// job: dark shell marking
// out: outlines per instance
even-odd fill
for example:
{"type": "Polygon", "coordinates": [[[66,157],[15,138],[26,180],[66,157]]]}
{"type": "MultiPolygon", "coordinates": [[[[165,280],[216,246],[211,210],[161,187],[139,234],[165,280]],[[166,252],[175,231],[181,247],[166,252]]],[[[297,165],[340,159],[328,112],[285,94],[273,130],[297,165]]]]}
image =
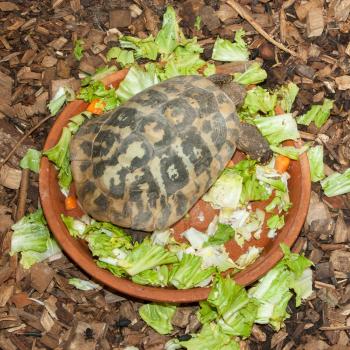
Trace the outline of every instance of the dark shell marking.
{"type": "Polygon", "coordinates": [[[108,221],[120,226],[147,231],[167,228],[183,217],[194,204],[210,187],[235,151],[238,135],[239,124],[234,105],[227,95],[208,79],[198,76],[183,76],[170,79],[151,87],[136,95],[114,111],[87,121],[80,129],[71,142],[71,166],[79,200],[85,211],[97,220],[108,221]]]}

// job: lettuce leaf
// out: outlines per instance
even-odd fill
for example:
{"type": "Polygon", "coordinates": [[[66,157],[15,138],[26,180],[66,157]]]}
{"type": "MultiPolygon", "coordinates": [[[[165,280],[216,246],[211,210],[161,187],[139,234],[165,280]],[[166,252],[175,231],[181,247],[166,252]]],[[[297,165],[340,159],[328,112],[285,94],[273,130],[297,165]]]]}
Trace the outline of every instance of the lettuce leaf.
{"type": "Polygon", "coordinates": [[[99,81],[116,71],[117,71],[117,67],[114,65],[112,66],[104,66],[97,68],[94,74],[86,76],[82,81],[81,84],[82,86],[86,86],[95,81],[99,81]]]}
{"type": "Polygon", "coordinates": [[[324,172],[323,153],[323,147],[322,145],[318,145],[309,149],[307,153],[310,167],[310,171],[311,179],[312,182],[316,182],[322,180],[325,176],[324,172]]]}
{"type": "Polygon", "coordinates": [[[112,47],[107,53],[106,57],[108,61],[112,61],[110,60],[114,59],[123,67],[127,66],[134,63],[135,62],[134,55],[132,51],[125,50],[118,47],[112,47]]]}
{"type": "Polygon", "coordinates": [[[215,42],[214,45],[212,57],[213,60],[222,61],[249,61],[249,51],[246,44],[243,39],[245,33],[243,29],[241,29],[236,32],[235,37],[235,43],[228,40],[218,37],[215,42]]]}
{"type": "Polygon", "coordinates": [[[199,304],[200,308],[197,312],[196,314],[199,321],[203,324],[209,323],[217,318],[218,315],[215,307],[212,307],[208,301],[200,301],[199,304]]]}
{"type": "Polygon", "coordinates": [[[141,317],[148,325],[161,334],[168,334],[172,331],[173,327],[172,326],[171,321],[176,311],[176,306],[172,305],[152,304],[144,304],[139,309],[139,313],[141,317]]]}
{"type": "Polygon", "coordinates": [[[52,116],[56,115],[61,108],[67,101],[71,101],[75,99],[75,95],[74,91],[70,88],[66,86],[62,87],[60,87],[51,101],[49,102],[48,107],[49,110],[52,116]]]}
{"type": "Polygon", "coordinates": [[[83,237],[85,230],[87,225],[82,221],[73,217],[69,216],[65,216],[64,214],[61,214],[61,218],[69,232],[71,236],[75,238],[79,237],[83,237]]]}
{"type": "Polygon", "coordinates": [[[297,148],[292,146],[282,146],[270,145],[270,149],[274,152],[285,156],[289,158],[294,160],[298,160],[300,155],[307,151],[309,149],[310,145],[308,144],[304,144],[301,148],[297,148]]]}
{"type": "Polygon", "coordinates": [[[298,86],[292,82],[290,82],[286,85],[281,86],[276,92],[275,92],[278,98],[278,102],[282,109],[285,113],[290,113],[294,102],[299,90],[298,86]]]}
{"type": "Polygon", "coordinates": [[[267,221],[267,226],[271,229],[281,229],[285,224],[284,217],[282,214],[281,216],[277,215],[272,215],[267,221]]]}
{"type": "Polygon", "coordinates": [[[183,254],[181,261],[178,263],[174,264],[169,277],[169,283],[176,287],[178,289],[187,289],[198,286],[203,286],[201,282],[206,281],[205,285],[209,284],[210,280],[208,280],[215,271],[216,269],[212,267],[206,269],[202,269],[202,258],[191,254],[183,254]]]}
{"type": "Polygon", "coordinates": [[[241,73],[234,73],[234,81],[238,83],[243,85],[256,84],[263,82],[267,77],[267,72],[263,69],[262,69],[260,64],[256,62],[252,64],[251,64],[245,72],[241,73]]]}
{"type": "Polygon", "coordinates": [[[313,105],[309,111],[303,115],[297,118],[297,123],[300,124],[304,125],[308,125],[312,122],[314,122],[317,127],[319,128],[325,124],[325,123],[328,119],[330,115],[330,112],[333,107],[333,101],[329,99],[326,98],[323,103],[322,105],[313,105]]]}
{"type": "Polygon", "coordinates": [[[169,271],[167,266],[165,265],[161,265],[163,266],[158,266],[153,269],[147,270],[133,276],[132,277],[132,281],[139,284],[144,285],[149,285],[156,286],[165,287],[168,285],[169,275],[169,271]]]}
{"type": "Polygon", "coordinates": [[[19,164],[21,168],[25,169],[29,169],[35,173],[39,173],[41,156],[41,152],[34,149],[29,148],[26,153],[24,157],[21,160],[19,164]]]}
{"type": "Polygon", "coordinates": [[[112,274],[118,277],[122,277],[126,276],[126,273],[124,269],[120,267],[101,260],[97,260],[96,263],[97,266],[101,268],[109,270],[112,274]]]}
{"type": "Polygon", "coordinates": [[[101,289],[102,287],[95,283],[91,281],[87,280],[83,280],[79,278],[70,278],[68,281],[69,284],[80,290],[87,291],[92,290],[101,289]]]}
{"type": "Polygon", "coordinates": [[[234,229],[229,225],[220,223],[218,223],[217,229],[214,235],[209,237],[208,241],[204,243],[204,247],[210,245],[220,245],[224,244],[231,239],[232,239],[235,233],[234,229]]]}
{"type": "Polygon", "coordinates": [[[132,276],[136,275],[146,270],[148,270],[160,265],[167,264],[172,264],[177,262],[178,260],[175,254],[168,251],[163,247],[158,245],[152,245],[150,238],[145,238],[141,244],[135,246],[131,252],[123,259],[119,260],[119,266],[125,269],[128,274],[132,276]]]}
{"type": "Polygon", "coordinates": [[[84,41],[81,39],[79,39],[75,41],[73,52],[75,58],[79,61],[82,59],[83,55],[84,48],[83,45],[84,45],[84,41]]]}
{"type": "Polygon", "coordinates": [[[300,136],[297,128],[297,124],[291,114],[286,114],[282,115],[268,117],[258,117],[254,119],[254,123],[258,128],[262,134],[267,140],[271,144],[278,144],[285,140],[297,140],[300,136]]]}
{"type": "Polygon", "coordinates": [[[231,168],[227,168],[223,170],[220,176],[206,194],[202,198],[205,202],[210,202],[214,208],[228,208],[235,209],[239,204],[240,199],[242,190],[242,185],[243,179],[236,171],[231,168]]]}
{"type": "Polygon", "coordinates": [[[117,95],[122,102],[124,102],[136,94],[153,85],[158,83],[159,81],[156,74],[152,74],[146,71],[138,66],[132,66],[129,70],[124,80],[120,83],[119,87],[116,91],[117,95]]]}
{"type": "Polygon", "coordinates": [[[143,39],[135,37],[129,36],[124,36],[119,39],[120,45],[123,48],[135,49],[135,55],[136,59],[142,58],[146,58],[152,60],[156,60],[158,53],[158,47],[152,35],[151,35],[143,39]]]}
{"type": "Polygon", "coordinates": [[[326,196],[329,197],[335,196],[343,194],[348,193],[350,192],[350,168],[348,168],[344,173],[340,173],[336,172],[327,177],[320,182],[323,190],[326,196]]]}

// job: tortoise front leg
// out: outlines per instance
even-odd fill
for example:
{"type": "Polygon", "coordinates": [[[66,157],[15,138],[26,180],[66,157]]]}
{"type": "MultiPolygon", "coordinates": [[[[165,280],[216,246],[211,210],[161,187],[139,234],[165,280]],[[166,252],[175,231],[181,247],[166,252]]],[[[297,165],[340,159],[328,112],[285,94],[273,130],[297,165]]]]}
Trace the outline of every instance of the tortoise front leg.
{"type": "Polygon", "coordinates": [[[244,152],[248,155],[253,159],[260,161],[264,163],[268,162],[272,157],[273,153],[271,150],[267,141],[262,135],[256,126],[246,123],[241,122],[239,129],[239,135],[237,145],[238,149],[244,152]]]}

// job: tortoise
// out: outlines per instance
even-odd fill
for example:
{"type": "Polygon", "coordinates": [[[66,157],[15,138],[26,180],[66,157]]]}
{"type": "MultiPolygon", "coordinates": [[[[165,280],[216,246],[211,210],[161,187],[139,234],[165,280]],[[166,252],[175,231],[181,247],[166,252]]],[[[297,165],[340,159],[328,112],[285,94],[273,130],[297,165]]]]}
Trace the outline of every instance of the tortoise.
{"type": "Polygon", "coordinates": [[[231,76],[215,75],[208,78],[196,75],[175,77],[152,86],[135,95],[116,109],[85,122],[74,137],[70,145],[71,167],[78,199],[84,210],[96,220],[111,222],[121,227],[147,232],[166,229],[181,219],[213,184],[234,154],[236,147],[253,158],[266,162],[272,155],[268,144],[255,126],[240,122],[236,112],[236,106],[243,102],[245,88],[233,82],[231,76]]]}

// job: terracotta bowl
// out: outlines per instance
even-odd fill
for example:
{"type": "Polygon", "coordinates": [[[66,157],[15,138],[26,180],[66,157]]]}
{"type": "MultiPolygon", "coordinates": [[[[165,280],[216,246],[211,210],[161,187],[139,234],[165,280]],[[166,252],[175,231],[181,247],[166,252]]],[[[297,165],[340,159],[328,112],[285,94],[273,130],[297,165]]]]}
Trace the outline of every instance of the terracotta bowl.
{"type": "MultiPolygon", "coordinates": [[[[160,288],[138,285],[127,279],[116,277],[106,270],[97,267],[91,254],[84,242],[71,237],[60,217],[61,212],[67,215],[79,217],[84,213],[81,209],[66,211],[64,204],[64,197],[60,191],[57,179],[57,173],[53,164],[49,162],[47,158],[43,156],[40,166],[39,187],[41,201],[45,216],[51,231],[62,248],[72,260],[90,275],[94,280],[119,292],[145,300],[163,302],[187,303],[207,299],[210,288],[196,288],[185,290],[179,290],[168,288],[160,288]]],[[[303,154],[298,161],[291,161],[288,171],[291,176],[288,185],[292,206],[285,218],[285,226],[279,232],[275,239],[269,239],[266,235],[268,230],[265,225],[260,240],[253,239],[241,248],[234,242],[230,241],[226,247],[232,259],[236,259],[252,245],[264,248],[262,255],[251,265],[234,276],[235,281],[242,285],[249,285],[258,279],[271,269],[283,256],[278,245],[282,242],[291,247],[297,238],[304,222],[309,204],[311,186],[309,168],[307,156],[303,154]]],[[[206,203],[200,200],[191,210],[188,217],[180,221],[173,226],[175,233],[175,238],[181,239],[181,233],[192,225],[199,230],[204,231],[215,215],[215,211],[206,203]],[[205,221],[198,221],[198,213],[204,213],[205,221]]],[[[88,105],[82,101],[74,101],[67,105],[54,124],[45,143],[44,151],[55,145],[59,139],[62,129],[68,122],[71,117],[85,110],[88,105]]],[[[104,83],[118,86],[119,82],[125,77],[127,71],[120,71],[106,78],[104,83]]],[[[234,163],[244,158],[243,154],[237,151],[233,159],[234,163]]],[[[253,207],[264,208],[267,202],[254,203],[253,207]]]]}

